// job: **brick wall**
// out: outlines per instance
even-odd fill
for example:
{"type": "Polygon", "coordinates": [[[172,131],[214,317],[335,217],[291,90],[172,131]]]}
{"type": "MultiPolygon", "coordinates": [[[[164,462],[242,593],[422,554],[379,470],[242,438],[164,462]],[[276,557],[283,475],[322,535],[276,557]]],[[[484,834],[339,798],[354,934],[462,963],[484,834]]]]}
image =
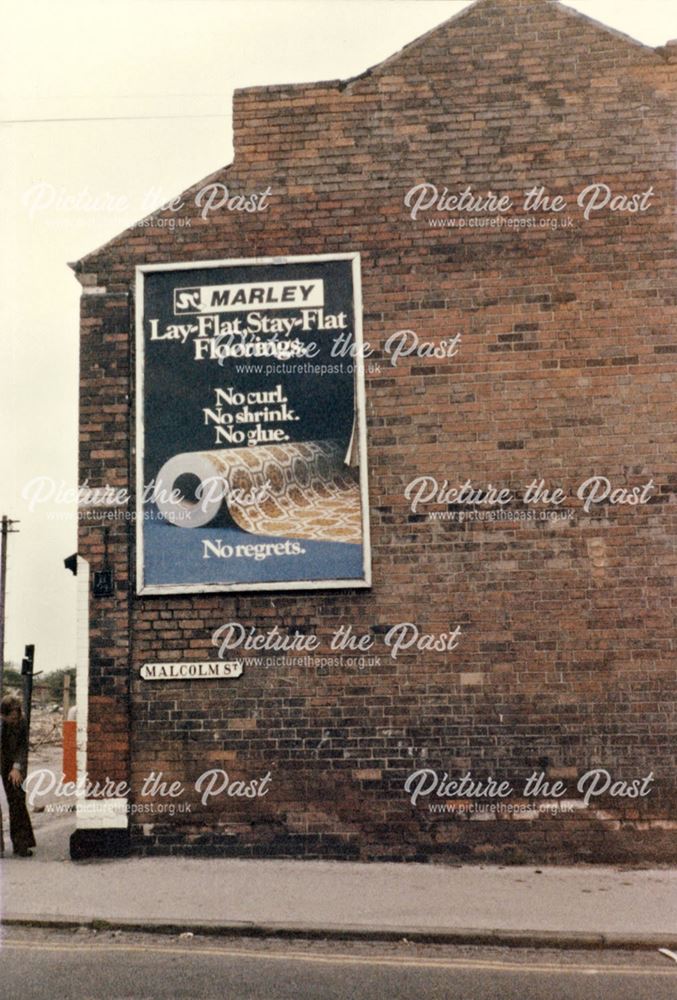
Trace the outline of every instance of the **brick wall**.
{"type": "MultiPolygon", "coordinates": [[[[234,99],[234,163],[213,176],[235,194],[273,188],[267,212],[220,211],[202,219],[192,199],[204,181],[185,192],[182,211],[159,213],[153,226],[129,230],[76,265],[82,283],[81,482],[133,487],[132,268],[141,263],[360,251],[366,336],[382,371],[368,371],[366,387],[374,585],[370,591],[151,597],[133,595],[133,525],[111,520],[106,545],[116,576],[115,597],[91,600],[89,777],[131,777],[134,799],[150,770],[188,785],[209,766],[246,780],[271,772],[270,792],[260,799],[227,798],[206,808],[187,792],[192,813],[132,819],[133,842],[142,850],[409,858],[669,860],[675,856],[670,806],[674,777],[674,377],[677,269],[675,221],[675,100],[677,71],[674,48],[650,50],[546,0],[484,0],[353,81],[239,90],[234,99]],[[463,626],[457,650],[390,655],[376,643],[377,667],[325,672],[309,667],[248,668],[238,682],[144,684],[138,670],[148,659],[214,659],[213,630],[232,619],[265,631],[276,624],[325,637],[344,622],[381,639],[386,628],[405,619],[432,634],[463,626]],[[643,799],[604,799],[569,814],[453,817],[410,805],[403,781],[416,767],[520,781],[536,770],[570,783],[596,765],[628,780],[654,772],[653,793],[643,799]],[[603,475],[620,488],[655,482],[651,500],[642,506],[600,506],[586,514],[576,500],[565,522],[435,521],[411,511],[403,489],[418,475],[519,489],[536,477],[572,496],[588,476],[603,475]],[[427,213],[412,221],[403,200],[407,190],[421,182],[520,198],[536,184],[567,199],[572,228],[486,229],[430,227],[427,213]],[[393,368],[383,349],[388,336],[404,327],[435,343],[461,332],[460,352],[450,359],[404,358],[393,368]],[[646,213],[597,212],[586,222],[576,194],[595,181],[607,183],[614,193],[656,192],[646,213]],[[168,218],[190,220],[190,226],[162,228],[168,218]]],[[[104,535],[99,523],[81,527],[80,552],[96,569],[104,563],[104,535]]]]}

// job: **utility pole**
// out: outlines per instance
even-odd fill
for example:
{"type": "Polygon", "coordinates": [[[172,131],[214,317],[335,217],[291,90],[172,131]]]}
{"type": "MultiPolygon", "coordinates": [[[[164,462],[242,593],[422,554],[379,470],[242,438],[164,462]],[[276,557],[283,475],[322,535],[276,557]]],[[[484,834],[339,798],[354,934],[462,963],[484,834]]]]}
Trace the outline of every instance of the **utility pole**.
{"type": "Polygon", "coordinates": [[[18,529],[13,527],[18,521],[12,520],[3,514],[1,521],[0,538],[0,661],[0,701],[3,694],[5,637],[5,605],[6,583],[7,549],[8,533],[17,533],[18,529]]]}
{"type": "MultiPolygon", "coordinates": [[[[9,519],[5,514],[1,519],[0,538],[0,701],[3,695],[4,667],[5,629],[5,605],[6,583],[7,551],[8,534],[19,531],[12,526],[20,522],[9,519]]],[[[4,841],[2,817],[0,812],[0,857],[4,855],[4,841]]]]}

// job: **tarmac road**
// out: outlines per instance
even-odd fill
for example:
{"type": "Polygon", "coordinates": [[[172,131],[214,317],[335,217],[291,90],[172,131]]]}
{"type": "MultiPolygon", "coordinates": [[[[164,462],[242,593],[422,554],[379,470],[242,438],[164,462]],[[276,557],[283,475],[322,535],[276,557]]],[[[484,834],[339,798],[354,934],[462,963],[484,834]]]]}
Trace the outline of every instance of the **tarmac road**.
{"type": "Polygon", "coordinates": [[[66,932],[29,928],[5,928],[0,949],[0,978],[5,996],[20,996],[26,1000],[210,1000],[384,1000],[554,1000],[672,1000],[677,990],[677,963],[655,952],[567,951],[352,942],[340,942],[172,936],[84,930],[66,932]]]}

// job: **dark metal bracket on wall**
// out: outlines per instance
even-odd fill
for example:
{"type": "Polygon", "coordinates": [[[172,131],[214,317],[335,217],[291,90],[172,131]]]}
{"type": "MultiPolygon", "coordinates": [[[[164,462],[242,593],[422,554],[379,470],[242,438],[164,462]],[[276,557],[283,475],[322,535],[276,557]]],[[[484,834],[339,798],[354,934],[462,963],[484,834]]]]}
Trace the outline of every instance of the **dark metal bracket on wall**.
{"type": "Polygon", "coordinates": [[[110,565],[108,548],[109,534],[109,527],[104,527],[104,561],[102,569],[94,571],[92,579],[92,595],[96,598],[101,598],[112,597],[114,593],[114,572],[110,565]]]}

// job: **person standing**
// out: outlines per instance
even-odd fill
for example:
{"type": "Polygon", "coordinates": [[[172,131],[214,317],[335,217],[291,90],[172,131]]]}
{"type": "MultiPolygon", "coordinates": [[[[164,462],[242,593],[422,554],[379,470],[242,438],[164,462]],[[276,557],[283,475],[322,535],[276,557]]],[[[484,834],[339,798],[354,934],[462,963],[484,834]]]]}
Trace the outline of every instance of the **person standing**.
{"type": "Polygon", "coordinates": [[[11,695],[6,695],[0,703],[0,721],[1,725],[0,742],[0,771],[9,807],[10,836],[15,855],[22,857],[31,857],[35,842],[32,826],[26,803],[25,793],[22,787],[27,771],[28,745],[28,735],[19,700],[11,695]]]}

